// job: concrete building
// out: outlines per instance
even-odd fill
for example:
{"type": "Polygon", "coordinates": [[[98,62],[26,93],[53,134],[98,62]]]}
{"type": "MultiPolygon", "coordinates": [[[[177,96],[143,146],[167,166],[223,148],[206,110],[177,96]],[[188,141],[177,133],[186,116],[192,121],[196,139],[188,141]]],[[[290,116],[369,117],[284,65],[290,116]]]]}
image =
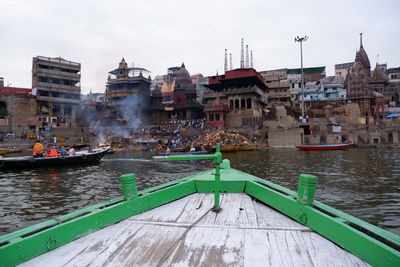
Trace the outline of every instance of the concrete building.
{"type": "Polygon", "coordinates": [[[355,62],[349,62],[347,63],[336,64],[335,67],[335,77],[340,78],[338,77],[345,79],[348,72],[352,67],[354,63],[355,62]]]}
{"type": "Polygon", "coordinates": [[[388,78],[388,82],[391,83],[396,83],[400,82],[400,67],[396,68],[391,68],[387,69],[387,70],[386,74],[388,78]]]}
{"type": "Polygon", "coordinates": [[[117,121],[122,125],[134,128],[138,127],[141,123],[145,123],[148,117],[147,110],[150,104],[150,93],[151,77],[146,78],[142,75],[149,73],[149,71],[143,68],[133,67],[129,67],[123,57],[118,68],[109,72],[106,88],[106,102],[109,113],[112,120],[117,121]]]}
{"type": "Polygon", "coordinates": [[[40,115],[42,122],[50,122],[56,127],[67,127],[74,126],[76,117],[76,113],[80,100],[81,86],[80,88],[81,68],[81,64],[79,63],[68,61],[60,57],[54,58],[39,56],[33,58],[32,71],[32,88],[37,89],[37,113],[40,115]]]}
{"type": "MultiPolygon", "coordinates": [[[[304,92],[304,101],[327,101],[346,100],[346,91],[343,85],[343,80],[341,77],[337,78],[334,75],[333,77],[329,77],[322,79],[318,85],[315,85],[315,87],[310,89],[306,89],[304,92]]],[[[300,94],[299,98],[300,102],[302,100],[302,96],[300,94]]]]}
{"type": "Polygon", "coordinates": [[[36,96],[32,96],[32,89],[24,88],[8,87],[0,86],[0,132],[3,134],[8,133],[6,132],[13,133],[18,135],[30,130],[34,130],[36,126],[41,126],[39,121],[36,115],[37,101],[36,96]]]}
{"type": "Polygon", "coordinates": [[[268,107],[276,105],[280,105],[282,104],[287,106],[291,106],[291,93],[290,89],[291,85],[288,79],[287,68],[281,69],[262,71],[260,73],[263,77],[268,88],[268,107]]]}

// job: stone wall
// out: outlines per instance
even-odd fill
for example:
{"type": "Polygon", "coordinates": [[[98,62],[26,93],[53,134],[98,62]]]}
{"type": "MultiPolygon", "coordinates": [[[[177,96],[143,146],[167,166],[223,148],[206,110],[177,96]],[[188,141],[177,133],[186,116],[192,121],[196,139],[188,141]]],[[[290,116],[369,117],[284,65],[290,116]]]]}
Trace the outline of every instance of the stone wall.
{"type": "Polygon", "coordinates": [[[268,141],[269,147],[274,148],[294,148],[295,145],[298,145],[302,143],[302,135],[305,131],[301,128],[293,128],[295,129],[279,130],[272,130],[268,132],[268,141]]]}

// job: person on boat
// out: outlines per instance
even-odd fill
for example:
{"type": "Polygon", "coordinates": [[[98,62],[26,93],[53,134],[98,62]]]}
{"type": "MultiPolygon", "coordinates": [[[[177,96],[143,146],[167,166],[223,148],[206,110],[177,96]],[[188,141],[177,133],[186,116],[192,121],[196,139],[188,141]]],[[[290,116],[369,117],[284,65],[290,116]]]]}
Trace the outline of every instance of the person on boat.
{"type": "Polygon", "coordinates": [[[49,156],[52,157],[58,157],[59,155],[55,146],[54,145],[50,151],[50,152],[49,156]]]}
{"type": "Polygon", "coordinates": [[[63,157],[67,156],[67,152],[63,145],[61,145],[58,152],[59,152],[59,155],[63,157]]]}
{"type": "Polygon", "coordinates": [[[50,157],[51,147],[51,145],[47,145],[45,153],[45,157],[50,157]]]}
{"type": "Polygon", "coordinates": [[[44,149],[43,144],[41,144],[39,140],[36,140],[36,142],[33,147],[33,157],[36,158],[43,157],[43,151],[44,149]]]}
{"type": "Polygon", "coordinates": [[[75,150],[72,146],[67,153],[67,155],[72,156],[76,155],[76,154],[75,150]]]}
{"type": "Polygon", "coordinates": [[[171,150],[169,146],[168,146],[166,150],[166,154],[169,155],[171,152],[171,150]]]}

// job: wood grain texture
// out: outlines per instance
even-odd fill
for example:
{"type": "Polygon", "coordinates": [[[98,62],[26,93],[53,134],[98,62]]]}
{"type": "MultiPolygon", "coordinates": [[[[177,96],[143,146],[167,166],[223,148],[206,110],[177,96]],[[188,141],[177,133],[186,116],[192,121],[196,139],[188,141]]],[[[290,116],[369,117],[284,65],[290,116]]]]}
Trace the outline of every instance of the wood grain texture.
{"type": "Polygon", "coordinates": [[[208,266],[366,266],[366,263],[324,238],[286,216],[267,206],[254,200],[246,194],[221,194],[221,201],[222,212],[218,213],[210,212],[213,202],[213,194],[193,194],[186,197],[138,215],[90,234],[46,254],[26,262],[21,266],[208,266]]]}

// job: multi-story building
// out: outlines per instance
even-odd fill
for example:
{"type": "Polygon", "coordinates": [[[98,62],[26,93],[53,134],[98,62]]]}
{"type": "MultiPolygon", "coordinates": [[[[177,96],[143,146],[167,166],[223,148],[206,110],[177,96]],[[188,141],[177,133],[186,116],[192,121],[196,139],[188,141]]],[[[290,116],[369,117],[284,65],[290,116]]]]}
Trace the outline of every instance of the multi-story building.
{"type": "Polygon", "coordinates": [[[336,64],[335,67],[335,77],[340,77],[344,79],[345,79],[348,72],[352,67],[354,63],[355,62],[349,62],[347,63],[336,64]]]}
{"type": "Polygon", "coordinates": [[[238,129],[243,128],[254,129],[262,125],[264,108],[267,106],[267,92],[268,88],[262,75],[252,68],[242,68],[227,71],[222,75],[209,77],[208,85],[204,85],[211,90],[204,95],[205,105],[204,110],[207,116],[207,122],[216,128],[225,129],[238,129]]]}
{"type": "Polygon", "coordinates": [[[278,104],[282,104],[290,107],[291,101],[290,83],[288,79],[287,68],[281,69],[262,71],[259,73],[264,77],[266,85],[268,86],[268,106],[272,106],[278,104]]]}
{"type": "MultiPolygon", "coordinates": [[[[327,77],[321,80],[320,83],[313,88],[304,90],[304,101],[333,101],[342,100],[340,101],[346,100],[346,91],[343,85],[343,80],[340,76],[339,78],[334,76],[330,77],[327,77]]],[[[300,94],[299,98],[300,102],[302,100],[302,96],[300,94]]]]}
{"type": "Polygon", "coordinates": [[[387,69],[387,70],[386,74],[388,78],[388,82],[393,83],[395,83],[400,82],[400,67],[396,68],[391,68],[387,69]]]}
{"type": "Polygon", "coordinates": [[[134,128],[138,127],[141,123],[145,123],[148,117],[146,112],[149,107],[150,101],[150,94],[151,76],[147,78],[143,76],[144,73],[148,73],[149,71],[143,68],[133,67],[129,67],[123,57],[118,68],[109,72],[106,88],[106,101],[109,112],[112,119],[117,121],[124,125],[134,128]]]}
{"type": "Polygon", "coordinates": [[[0,84],[0,132],[4,133],[8,132],[16,134],[20,134],[36,127],[37,126],[41,126],[36,116],[36,105],[37,103],[36,96],[32,95],[32,89],[27,88],[5,87],[0,84]]]}
{"type": "Polygon", "coordinates": [[[80,84],[81,72],[81,64],[76,62],[68,61],[60,57],[54,58],[39,56],[33,58],[32,71],[32,88],[37,89],[37,112],[40,116],[40,120],[44,123],[49,123],[55,127],[68,127],[75,124],[76,114],[77,109],[80,102],[80,97],[81,89],[80,84]]]}

